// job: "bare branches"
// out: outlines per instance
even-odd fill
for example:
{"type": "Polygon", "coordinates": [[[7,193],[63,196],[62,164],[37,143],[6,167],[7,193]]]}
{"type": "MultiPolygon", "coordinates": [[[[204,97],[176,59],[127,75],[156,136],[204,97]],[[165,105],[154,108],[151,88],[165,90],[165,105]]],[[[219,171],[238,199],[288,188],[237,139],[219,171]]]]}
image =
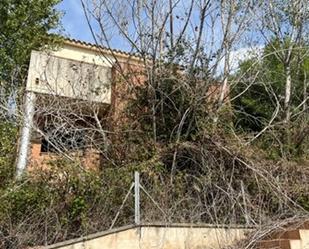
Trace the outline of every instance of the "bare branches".
{"type": "MultiPolygon", "coordinates": [[[[81,0],[86,19],[97,47],[67,40],[59,50],[34,52],[43,56],[31,62],[26,90],[35,95],[36,101],[28,127],[30,144],[26,144],[29,179],[0,192],[0,198],[6,206],[1,208],[8,218],[0,218],[0,226],[4,228],[6,234],[0,234],[0,239],[24,245],[30,241],[34,244],[47,244],[133,222],[133,200],[127,189],[132,189],[132,172],[139,170],[144,192],[141,192],[141,221],[146,222],[191,222],[262,227],[267,222],[308,214],[307,202],[309,167],[306,159],[308,127],[308,42],[305,37],[309,31],[303,1],[262,1],[253,6],[251,1],[166,0],[81,0]],[[302,168],[291,159],[302,158],[302,168]],[[13,212],[18,213],[18,221],[12,216],[13,212]],[[17,231],[25,236],[19,239],[17,231]],[[127,51],[117,51],[114,47],[127,51]]],[[[15,99],[10,105],[10,99],[19,89],[1,89],[0,114],[10,124],[21,127],[24,112],[20,111],[23,104],[15,99]]],[[[0,148],[0,167],[7,158],[8,150],[0,148]]]]}

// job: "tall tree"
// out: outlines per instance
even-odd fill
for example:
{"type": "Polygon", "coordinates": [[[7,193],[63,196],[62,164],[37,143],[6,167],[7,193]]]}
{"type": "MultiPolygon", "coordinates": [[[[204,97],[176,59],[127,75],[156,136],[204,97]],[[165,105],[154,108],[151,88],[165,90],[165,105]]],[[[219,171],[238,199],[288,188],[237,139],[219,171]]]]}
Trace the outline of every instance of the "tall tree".
{"type": "Polygon", "coordinates": [[[21,85],[21,76],[26,72],[31,50],[35,49],[39,49],[43,46],[55,40],[56,36],[49,34],[49,31],[58,27],[61,15],[54,7],[62,0],[31,0],[27,1],[15,0],[2,0],[0,4],[0,73],[1,91],[5,87],[11,88],[14,84],[15,87],[21,85]]]}
{"type": "Polygon", "coordinates": [[[0,128],[0,135],[1,139],[0,146],[0,170],[1,174],[0,178],[10,179],[12,175],[12,165],[14,162],[14,157],[16,150],[16,139],[15,134],[20,120],[18,117],[14,118],[12,114],[17,112],[22,96],[24,83],[26,76],[31,50],[38,50],[43,48],[50,44],[55,44],[56,41],[60,40],[57,35],[48,33],[53,29],[59,28],[61,13],[54,7],[62,0],[30,0],[26,1],[18,0],[1,0],[0,3],[0,128]]]}
{"type": "MultiPolygon", "coordinates": [[[[233,94],[239,95],[237,94],[244,92],[234,103],[237,110],[239,120],[239,125],[246,130],[252,130],[259,131],[264,128],[264,122],[268,123],[277,107],[277,103],[276,99],[284,105],[285,81],[286,76],[284,66],[276,53],[279,47],[283,45],[277,40],[273,40],[268,44],[266,45],[261,54],[260,58],[251,58],[242,62],[237,73],[241,78],[240,82],[233,90],[233,94]]],[[[303,108],[306,103],[306,99],[304,91],[304,81],[306,81],[306,76],[309,72],[306,66],[309,60],[308,47],[304,44],[302,49],[304,52],[301,60],[294,59],[290,66],[291,66],[291,80],[294,82],[293,93],[290,101],[291,109],[296,111],[303,110],[303,108]]],[[[282,122],[286,117],[284,108],[278,113],[276,120],[282,122]]],[[[291,57],[295,57],[299,54],[294,50],[291,57]]]]}
{"type": "Polygon", "coordinates": [[[267,43],[271,44],[270,41],[275,38],[278,42],[277,47],[273,47],[276,56],[283,66],[285,75],[285,87],[284,100],[285,122],[289,123],[291,115],[291,100],[293,85],[291,73],[291,65],[297,56],[291,56],[297,52],[303,53],[302,48],[303,40],[308,32],[308,16],[309,18],[308,9],[308,1],[296,0],[291,1],[287,0],[283,1],[279,0],[271,0],[269,1],[263,1],[262,6],[261,13],[264,13],[259,17],[261,24],[260,30],[267,43]]]}

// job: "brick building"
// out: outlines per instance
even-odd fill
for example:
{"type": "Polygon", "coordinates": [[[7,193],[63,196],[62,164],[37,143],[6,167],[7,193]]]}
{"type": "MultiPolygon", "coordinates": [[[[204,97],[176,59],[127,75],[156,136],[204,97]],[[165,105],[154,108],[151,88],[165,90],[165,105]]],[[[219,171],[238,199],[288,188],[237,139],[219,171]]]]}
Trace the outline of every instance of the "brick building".
{"type": "MultiPolygon", "coordinates": [[[[145,67],[140,57],[123,51],[109,49],[80,41],[67,39],[58,50],[32,51],[24,99],[24,105],[23,126],[21,130],[17,163],[17,175],[19,176],[25,171],[26,167],[31,168],[39,166],[44,168],[49,160],[59,158],[59,154],[63,154],[67,157],[79,161],[87,168],[97,168],[100,163],[100,150],[86,141],[85,137],[91,137],[84,132],[90,129],[88,124],[95,124],[103,133],[105,129],[113,130],[120,122],[124,122],[122,115],[123,110],[130,95],[130,87],[137,84],[142,84],[145,78],[143,72],[145,67]],[[121,83],[125,77],[126,84],[121,83]]],[[[97,135],[93,133],[91,139],[97,139],[97,135]]],[[[101,139],[107,137],[104,133],[101,139]]],[[[107,141],[98,141],[105,144],[107,141]]]]}
{"type": "MultiPolygon", "coordinates": [[[[58,50],[32,51],[29,68],[24,98],[23,126],[20,133],[19,150],[17,161],[17,176],[21,176],[26,168],[30,169],[38,167],[45,168],[50,161],[61,158],[67,158],[80,163],[86,168],[98,168],[101,164],[101,157],[108,144],[110,136],[106,132],[113,134],[128,121],[125,113],[130,99],[134,98],[134,88],[145,84],[147,62],[137,55],[117,50],[110,49],[76,40],[66,39],[58,50]]],[[[215,107],[222,85],[211,83],[206,90],[208,109],[215,107]]],[[[180,77],[187,77],[180,71],[180,77]]]]}

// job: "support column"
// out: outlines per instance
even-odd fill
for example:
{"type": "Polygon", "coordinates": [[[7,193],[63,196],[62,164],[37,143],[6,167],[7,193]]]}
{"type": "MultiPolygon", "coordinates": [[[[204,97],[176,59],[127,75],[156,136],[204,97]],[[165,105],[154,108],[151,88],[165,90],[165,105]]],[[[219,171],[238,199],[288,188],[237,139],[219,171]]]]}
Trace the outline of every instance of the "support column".
{"type": "Polygon", "coordinates": [[[18,157],[16,172],[16,179],[20,179],[26,168],[27,164],[28,155],[29,147],[31,136],[31,132],[33,124],[33,119],[35,108],[35,102],[36,96],[34,92],[26,92],[25,97],[24,110],[23,121],[23,125],[22,129],[21,134],[18,157]]]}

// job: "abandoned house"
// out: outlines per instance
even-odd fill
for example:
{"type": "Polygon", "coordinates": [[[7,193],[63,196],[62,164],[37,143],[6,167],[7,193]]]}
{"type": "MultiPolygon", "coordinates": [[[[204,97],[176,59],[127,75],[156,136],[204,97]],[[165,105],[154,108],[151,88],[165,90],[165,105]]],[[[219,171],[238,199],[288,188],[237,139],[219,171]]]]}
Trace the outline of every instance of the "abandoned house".
{"type": "MultiPolygon", "coordinates": [[[[98,148],[91,147],[87,139],[106,138],[105,134],[98,136],[89,125],[94,124],[104,133],[103,128],[116,126],[120,119],[121,108],[124,108],[128,85],[116,84],[117,78],[134,70],[134,76],[129,76],[131,84],[138,84],[143,78],[141,59],[137,56],[123,51],[114,50],[75,40],[66,39],[59,50],[32,51],[29,68],[24,98],[24,105],[23,126],[20,132],[19,153],[17,160],[17,176],[21,175],[27,167],[31,169],[37,166],[44,167],[47,162],[62,153],[75,158],[80,158],[85,167],[94,168],[98,167],[100,159],[98,148]],[[102,120],[109,120],[102,125],[102,120]]],[[[104,146],[105,141],[96,141],[97,144],[104,146]]]]}
{"type": "MultiPolygon", "coordinates": [[[[79,162],[86,168],[98,169],[101,164],[102,151],[106,150],[108,143],[106,131],[113,133],[119,126],[127,122],[125,111],[127,106],[128,100],[134,98],[134,87],[144,85],[146,81],[146,65],[142,58],[134,54],[107,48],[76,40],[66,39],[59,49],[54,50],[32,51],[30,61],[24,97],[23,126],[20,132],[19,147],[17,162],[17,177],[21,176],[25,169],[44,168],[54,159],[58,159],[60,155],[79,162]]],[[[220,84],[210,84],[207,93],[210,102],[216,102],[219,96],[220,84]]]]}

